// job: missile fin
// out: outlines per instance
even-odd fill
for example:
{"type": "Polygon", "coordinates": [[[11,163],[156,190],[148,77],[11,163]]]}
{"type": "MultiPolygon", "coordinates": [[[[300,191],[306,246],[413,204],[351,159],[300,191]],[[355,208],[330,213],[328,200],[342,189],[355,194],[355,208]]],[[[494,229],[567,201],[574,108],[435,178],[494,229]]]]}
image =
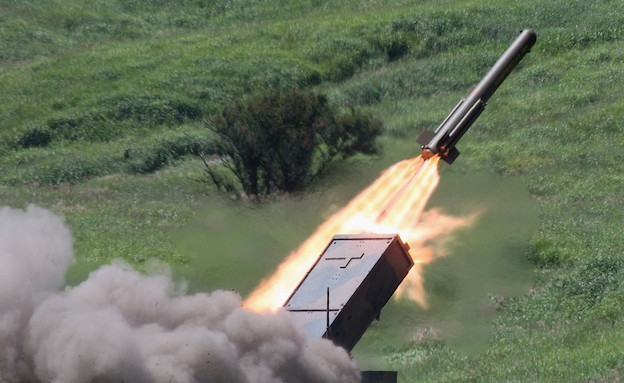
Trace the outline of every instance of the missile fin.
{"type": "Polygon", "coordinates": [[[450,165],[452,164],[459,155],[461,153],[454,147],[448,152],[449,153],[445,156],[441,158],[450,165]]]}

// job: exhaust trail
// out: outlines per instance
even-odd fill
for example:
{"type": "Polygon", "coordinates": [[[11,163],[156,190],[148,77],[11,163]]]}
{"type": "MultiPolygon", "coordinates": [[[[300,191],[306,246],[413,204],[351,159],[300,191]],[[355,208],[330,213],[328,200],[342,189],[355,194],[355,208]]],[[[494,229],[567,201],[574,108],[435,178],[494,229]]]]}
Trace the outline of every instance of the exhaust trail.
{"type": "MultiPolygon", "coordinates": [[[[410,253],[416,263],[428,262],[433,259],[432,252],[424,246],[425,242],[444,233],[448,233],[459,227],[470,224],[472,217],[462,218],[447,217],[436,212],[429,214],[422,214],[428,200],[439,182],[438,165],[440,157],[436,156],[426,160],[422,156],[398,162],[382,173],[379,178],[357,196],[342,209],[327,220],[296,250],[290,254],[270,277],[262,281],[244,302],[244,306],[257,312],[275,311],[281,308],[292,292],[319,256],[330,239],[336,234],[381,233],[397,233],[411,246],[410,253]]],[[[414,267],[405,279],[397,293],[397,297],[405,296],[425,306],[426,302],[418,267],[414,267]]]]}
{"type": "Polygon", "coordinates": [[[241,298],[235,292],[225,291],[187,295],[185,285],[173,281],[165,264],[149,264],[147,274],[139,273],[126,263],[118,261],[92,272],[86,280],[77,286],[64,288],[67,269],[74,260],[72,235],[61,218],[44,209],[30,206],[25,210],[0,208],[0,354],[0,381],[8,383],[76,383],[93,382],[174,383],[225,382],[244,383],[263,382],[354,383],[360,381],[357,367],[346,352],[325,339],[309,339],[287,312],[259,314],[241,308],[241,298]]]}

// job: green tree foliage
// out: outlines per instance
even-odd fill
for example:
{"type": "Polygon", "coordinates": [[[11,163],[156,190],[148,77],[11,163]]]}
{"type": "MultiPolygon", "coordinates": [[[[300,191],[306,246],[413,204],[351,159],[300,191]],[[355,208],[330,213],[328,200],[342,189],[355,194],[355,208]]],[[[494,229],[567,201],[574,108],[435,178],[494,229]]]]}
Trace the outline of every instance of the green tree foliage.
{"type": "Polygon", "coordinates": [[[273,90],[245,101],[240,100],[227,105],[220,114],[209,123],[208,127],[220,137],[216,150],[222,164],[236,177],[234,182],[216,169],[214,164],[204,158],[209,179],[219,188],[230,191],[240,189],[249,196],[261,196],[276,192],[292,192],[298,190],[308,181],[322,172],[331,161],[347,157],[359,152],[369,154],[376,152],[375,140],[382,130],[382,122],[354,109],[341,116],[329,105],[326,97],[312,92],[273,90]]]}

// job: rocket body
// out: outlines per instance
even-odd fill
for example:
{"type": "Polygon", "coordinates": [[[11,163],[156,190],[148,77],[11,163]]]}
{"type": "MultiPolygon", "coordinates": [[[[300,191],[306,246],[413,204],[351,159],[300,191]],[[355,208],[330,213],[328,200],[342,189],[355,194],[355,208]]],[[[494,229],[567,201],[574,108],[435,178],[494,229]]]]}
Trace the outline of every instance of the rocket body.
{"type": "Polygon", "coordinates": [[[461,138],[483,111],[488,100],[515,67],[530,50],[536,41],[536,35],[533,30],[523,30],[520,34],[468,96],[460,101],[435,131],[424,131],[416,141],[422,145],[422,157],[426,159],[439,154],[442,159],[451,165],[460,153],[455,146],[461,138]]]}

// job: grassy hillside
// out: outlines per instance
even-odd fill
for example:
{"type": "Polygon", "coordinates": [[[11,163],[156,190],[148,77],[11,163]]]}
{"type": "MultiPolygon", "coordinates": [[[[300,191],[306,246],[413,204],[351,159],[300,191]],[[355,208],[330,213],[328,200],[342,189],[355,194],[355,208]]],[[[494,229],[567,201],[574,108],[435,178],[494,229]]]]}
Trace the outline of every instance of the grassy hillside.
{"type": "Polygon", "coordinates": [[[94,265],[121,257],[140,267],[150,256],[163,259],[197,280],[204,270],[207,278],[198,288],[232,288],[245,293],[334,209],[376,177],[385,166],[419,151],[410,144],[424,128],[434,128],[489,68],[522,28],[532,28],[538,33],[538,43],[490,101],[483,115],[460,143],[461,154],[452,171],[464,175],[483,171],[503,177],[521,177],[539,211],[537,230],[527,244],[527,255],[536,276],[532,290],[517,298],[498,296],[487,348],[472,354],[459,353],[443,339],[427,333],[401,345],[373,336],[372,341],[389,366],[400,370],[401,381],[624,381],[624,309],[623,189],[624,47],[624,3],[617,1],[424,1],[374,0],[333,2],[318,0],[146,1],[26,0],[0,2],[0,202],[18,208],[33,202],[65,215],[76,239],[77,264],[69,282],[75,283],[94,265]],[[251,207],[221,201],[210,186],[193,181],[202,176],[202,164],[193,154],[211,150],[214,138],[204,127],[204,121],[228,102],[270,88],[307,88],[325,92],[340,107],[360,106],[384,121],[383,154],[375,158],[359,158],[337,166],[305,194],[251,207]]]}

